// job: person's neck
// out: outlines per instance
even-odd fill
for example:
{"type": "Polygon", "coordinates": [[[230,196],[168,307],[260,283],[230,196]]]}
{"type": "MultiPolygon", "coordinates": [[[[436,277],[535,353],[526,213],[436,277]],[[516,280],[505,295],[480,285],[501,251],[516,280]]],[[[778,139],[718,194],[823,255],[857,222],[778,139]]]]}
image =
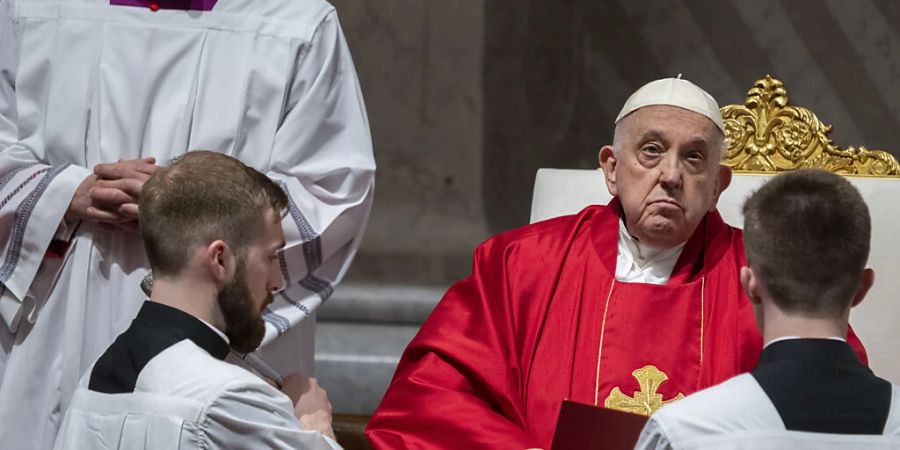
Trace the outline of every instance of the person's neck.
{"type": "Polygon", "coordinates": [[[764,314],[762,334],[765,343],[784,337],[815,338],[833,338],[838,337],[846,339],[848,328],[849,313],[847,317],[837,318],[825,318],[801,316],[795,313],[789,314],[782,311],[773,304],[767,302],[764,308],[764,314]]]}
{"type": "Polygon", "coordinates": [[[163,277],[155,278],[150,298],[151,300],[180,310],[206,322],[223,332],[225,331],[225,322],[217,300],[217,289],[213,284],[187,276],[179,277],[163,277]]]}
{"type": "Polygon", "coordinates": [[[659,255],[679,250],[684,247],[685,242],[678,243],[673,245],[668,245],[658,246],[647,244],[636,236],[629,230],[624,218],[619,221],[620,233],[620,237],[625,240],[626,244],[630,247],[631,252],[643,260],[649,260],[654,258],[659,255]]]}

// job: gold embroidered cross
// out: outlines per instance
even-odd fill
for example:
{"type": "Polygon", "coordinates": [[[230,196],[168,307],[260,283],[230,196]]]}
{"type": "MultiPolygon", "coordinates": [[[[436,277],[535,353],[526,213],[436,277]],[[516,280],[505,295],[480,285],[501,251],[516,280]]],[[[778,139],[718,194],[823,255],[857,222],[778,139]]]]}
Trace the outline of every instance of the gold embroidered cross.
{"type": "Polygon", "coordinates": [[[672,399],[664,401],[661,394],[656,393],[659,386],[668,379],[668,376],[653,365],[647,365],[631,373],[639,382],[640,390],[634,393],[633,397],[626,397],[618,387],[614,387],[604,403],[605,408],[649,416],[665,404],[684,398],[684,394],[680,393],[672,399]]]}

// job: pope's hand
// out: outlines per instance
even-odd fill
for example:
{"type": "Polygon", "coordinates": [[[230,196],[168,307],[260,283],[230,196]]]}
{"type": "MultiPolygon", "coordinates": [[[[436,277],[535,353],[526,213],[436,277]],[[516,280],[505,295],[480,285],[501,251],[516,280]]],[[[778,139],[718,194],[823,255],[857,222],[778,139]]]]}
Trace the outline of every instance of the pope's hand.
{"type": "Polygon", "coordinates": [[[332,426],[332,408],[325,390],[319,386],[315,378],[308,378],[299,373],[294,373],[285,377],[282,391],[291,398],[294,405],[294,414],[300,422],[304,429],[317,431],[333,439],[335,438],[332,426]]]}

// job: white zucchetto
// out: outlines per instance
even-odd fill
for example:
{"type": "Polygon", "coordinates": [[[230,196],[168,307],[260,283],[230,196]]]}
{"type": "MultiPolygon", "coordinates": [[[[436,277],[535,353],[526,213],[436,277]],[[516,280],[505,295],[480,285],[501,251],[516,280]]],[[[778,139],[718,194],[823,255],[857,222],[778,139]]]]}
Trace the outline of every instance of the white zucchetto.
{"type": "Polygon", "coordinates": [[[719,106],[714,98],[704,90],[687,80],[681,79],[679,74],[678,78],[668,78],[656,80],[646,84],[633,93],[627,100],[615,121],[616,124],[630,113],[642,107],[654,105],[667,105],[679,107],[702,115],[708,118],[724,133],[724,125],[719,106]]]}

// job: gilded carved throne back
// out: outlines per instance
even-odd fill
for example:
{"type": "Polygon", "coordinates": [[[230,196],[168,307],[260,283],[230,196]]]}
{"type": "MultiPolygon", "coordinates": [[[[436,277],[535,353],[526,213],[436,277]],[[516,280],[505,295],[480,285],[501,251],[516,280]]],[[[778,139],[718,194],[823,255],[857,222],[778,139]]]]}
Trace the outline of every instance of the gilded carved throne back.
{"type": "Polygon", "coordinates": [[[743,105],[726,105],[722,110],[726,134],[727,149],[724,164],[739,172],[778,172],[809,168],[818,168],[846,175],[877,176],[900,177],[900,167],[892,155],[884,151],[870,150],[863,146],[843,149],[837,147],[829,137],[832,127],[822,123],[812,111],[798,106],[789,106],[788,93],[781,81],[768,75],[752,86],[743,105]]]}

